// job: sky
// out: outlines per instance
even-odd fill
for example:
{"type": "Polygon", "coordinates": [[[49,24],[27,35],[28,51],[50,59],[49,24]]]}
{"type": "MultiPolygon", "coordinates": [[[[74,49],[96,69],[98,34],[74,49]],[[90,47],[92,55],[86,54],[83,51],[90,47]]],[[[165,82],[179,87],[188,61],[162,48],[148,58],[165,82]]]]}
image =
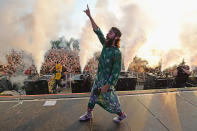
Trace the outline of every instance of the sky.
{"type": "Polygon", "coordinates": [[[91,13],[94,13],[94,9],[96,2],[96,0],[73,0],[74,4],[73,11],[71,15],[70,16],[69,15],[70,21],[69,25],[63,24],[62,25],[62,29],[59,33],[59,36],[64,36],[69,39],[69,38],[74,37],[74,38],[78,38],[80,37],[81,29],[85,24],[87,20],[88,20],[86,15],[85,15],[83,11],[86,9],[86,5],[88,4],[91,8],[93,12],[91,13]],[[69,30],[69,32],[68,32],[65,30],[69,30]]]}
{"type": "Polygon", "coordinates": [[[127,69],[134,56],[138,56],[144,59],[148,60],[150,66],[154,67],[162,60],[162,68],[164,69],[179,63],[184,59],[190,66],[197,66],[197,50],[196,46],[197,40],[197,4],[196,0],[125,0],[27,0],[0,0],[0,62],[6,62],[4,55],[13,48],[17,50],[23,50],[33,55],[36,65],[39,70],[43,61],[44,55],[47,50],[50,49],[50,41],[62,36],[69,40],[72,37],[80,41],[80,64],[83,69],[88,60],[92,57],[95,52],[101,51],[102,47],[93,31],[89,20],[83,11],[86,7],[87,4],[89,4],[92,16],[97,24],[102,30],[105,36],[112,26],[118,27],[122,33],[120,50],[124,59],[124,64],[127,69]]]}

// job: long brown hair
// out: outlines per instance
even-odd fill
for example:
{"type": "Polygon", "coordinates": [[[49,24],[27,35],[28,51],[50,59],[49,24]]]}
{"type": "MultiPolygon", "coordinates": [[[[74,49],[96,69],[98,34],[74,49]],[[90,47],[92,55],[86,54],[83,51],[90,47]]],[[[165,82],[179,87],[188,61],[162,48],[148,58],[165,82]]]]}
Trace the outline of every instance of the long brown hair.
{"type": "MultiPolygon", "coordinates": [[[[115,40],[115,46],[119,48],[120,48],[120,38],[122,34],[118,28],[117,27],[113,27],[111,28],[115,34],[115,37],[119,37],[115,40]]],[[[108,39],[107,37],[106,44],[107,48],[108,47],[112,46],[114,39],[108,39]]]]}

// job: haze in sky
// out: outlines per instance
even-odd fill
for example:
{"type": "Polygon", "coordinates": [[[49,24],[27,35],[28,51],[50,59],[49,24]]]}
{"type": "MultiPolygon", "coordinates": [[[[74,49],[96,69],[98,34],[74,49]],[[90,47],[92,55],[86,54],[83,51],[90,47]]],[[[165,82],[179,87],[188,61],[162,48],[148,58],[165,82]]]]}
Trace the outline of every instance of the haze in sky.
{"type": "Polygon", "coordinates": [[[197,50],[196,46],[197,40],[197,5],[196,0],[138,0],[58,0],[0,0],[0,61],[5,63],[5,55],[9,50],[13,48],[17,50],[24,50],[33,55],[36,65],[39,71],[44,57],[44,53],[50,48],[50,41],[62,36],[65,36],[66,39],[73,37],[80,40],[80,62],[82,69],[83,69],[89,58],[93,57],[93,53],[102,49],[101,45],[93,32],[89,20],[83,11],[88,3],[93,17],[105,35],[112,26],[119,27],[123,35],[121,39],[121,49],[124,59],[124,64],[127,69],[134,56],[136,55],[149,61],[150,66],[156,66],[162,59],[162,67],[165,68],[181,62],[183,57],[189,65],[197,65],[197,50]]]}

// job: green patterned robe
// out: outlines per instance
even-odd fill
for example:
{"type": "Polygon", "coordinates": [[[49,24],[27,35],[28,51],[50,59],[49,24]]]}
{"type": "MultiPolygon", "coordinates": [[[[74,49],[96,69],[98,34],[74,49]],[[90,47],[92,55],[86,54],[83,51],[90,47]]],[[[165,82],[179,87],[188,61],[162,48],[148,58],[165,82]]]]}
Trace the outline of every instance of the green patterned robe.
{"type": "Polygon", "coordinates": [[[99,27],[98,29],[94,31],[97,35],[103,47],[101,54],[99,58],[98,70],[94,81],[93,87],[92,87],[90,99],[88,105],[89,109],[93,110],[92,109],[94,108],[95,104],[98,104],[106,110],[111,113],[120,114],[122,113],[120,106],[119,100],[115,92],[114,87],[116,84],[118,80],[120,74],[121,66],[121,53],[119,49],[120,48],[114,47],[116,46],[106,47],[105,43],[105,39],[103,34],[99,27]],[[94,95],[93,91],[95,88],[99,88],[105,85],[105,84],[109,84],[110,86],[107,93],[100,93],[100,96],[94,95]]]}

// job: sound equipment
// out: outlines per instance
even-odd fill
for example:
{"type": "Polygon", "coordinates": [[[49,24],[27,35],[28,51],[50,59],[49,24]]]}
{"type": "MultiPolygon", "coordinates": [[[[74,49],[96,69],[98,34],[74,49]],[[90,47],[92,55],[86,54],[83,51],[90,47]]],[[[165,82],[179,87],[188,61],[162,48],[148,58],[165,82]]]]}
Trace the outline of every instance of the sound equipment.
{"type": "Polygon", "coordinates": [[[162,89],[169,88],[169,87],[173,81],[173,79],[156,79],[155,84],[155,89],[162,89]]]}
{"type": "Polygon", "coordinates": [[[49,94],[48,88],[48,84],[47,80],[36,80],[38,81],[31,80],[27,80],[23,83],[25,84],[24,88],[26,92],[27,95],[31,95],[42,94],[49,94]]]}
{"type": "Polygon", "coordinates": [[[41,77],[35,80],[33,80],[29,79],[24,81],[24,85],[23,87],[25,90],[27,95],[31,95],[42,94],[47,94],[51,93],[51,89],[49,88],[52,88],[54,83],[55,82],[50,82],[54,80],[53,77],[55,76],[47,76],[45,77],[41,77]]]}
{"type": "Polygon", "coordinates": [[[122,77],[120,76],[117,83],[115,87],[116,91],[124,91],[135,90],[137,81],[137,78],[129,77],[122,77]]]}
{"type": "MultiPolygon", "coordinates": [[[[93,85],[93,80],[90,78],[86,77],[85,78],[83,74],[79,75],[78,75],[74,77],[74,81],[71,83],[72,89],[72,93],[77,93],[90,92],[93,85]]],[[[121,76],[118,80],[117,85],[116,83],[115,89],[118,91],[124,91],[135,90],[136,85],[137,81],[137,78],[129,77],[123,77],[121,76]]]]}
{"type": "Polygon", "coordinates": [[[144,87],[145,91],[147,89],[161,89],[170,88],[171,87],[174,80],[173,78],[160,78],[151,77],[147,78],[145,82],[144,87]]]}
{"type": "Polygon", "coordinates": [[[83,74],[79,74],[81,75],[77,75],[74,77],[74,81],[72,81],[71,85],[72,89],[72,93],[77,93],[90,92],[91,90],[92,85],[93,81],[92,82],[91,76],[86,76],[83,74]]]}
{"type": "Polygon", "coordinates": [[[6,76],[2,76],[1,78],[0,76],[0,92],[3,92],[5,90],[12,90],[13,88],[11,83],[7,78],[6,76]]]}

